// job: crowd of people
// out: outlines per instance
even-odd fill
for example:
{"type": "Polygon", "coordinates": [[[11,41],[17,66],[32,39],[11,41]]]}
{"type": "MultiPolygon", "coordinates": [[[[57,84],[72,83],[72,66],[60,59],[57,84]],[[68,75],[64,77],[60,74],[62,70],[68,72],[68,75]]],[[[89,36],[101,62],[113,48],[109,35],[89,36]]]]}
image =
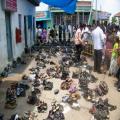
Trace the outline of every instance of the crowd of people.
{"type": "Polygon", "coordinates": [[[117,75],[117,76],[120,80],[120,54],[119,56],[120,51],[119,47],[120,43],[120,27],[114,24],[107,24],[109,25],[102,23],[101,25],[99,21],[90,26],[91,25],[80,24],[80,26],[76,26],[68,25],[67,28],[64,24],[62,25],[57,26],[59,27],[53,26],[53,28],[52,29],[48,28],[48,30],[43,29],[39,28],[37,33],[38,37],[38,39],[41,43],[48,42],[52,41],[50,42],[58,41],[63,44],[67,43],[65,42],[69,42],[73,39],[76,50],[76,62],[79,62],[81,58],[81,54],[85,47],[86,43],[88,39],[91,39],[93,43],[94,57],[94,72],[96,72],[100,74],[102,73],[101,67],[103,67],[104,71],[108,71],[108,73],[111,77],[112,74],[113,76],[117,75]]]}
{"type": "Polygon", "coordinates": [[[101,74],[104,72],[101,70],[102,64],[103,66],[104,71],[108,71],[108,75],[111,76],[111,75],[116,76],[117,76],[118,80],[117,86],[118,84],[118,90],[120,90],[120,83],[119,85],[120,77],[120,47],[119,49],[120,41],[120,27],[116,25],[107,25],[101,24],[98,22],[94,24],[90,27],[85,26],[87,25],[81,25],[77,30],[75,34],[75,38],[74,41],[76,48],[76,57],[78,61],[80,61],[80,57],[81,53],[83,50],[85,45],[86,39],[86,35],[84,33],[88,32],[90,36],[91,35],[93,43],[94,55],[94,72],[101,74]]]}

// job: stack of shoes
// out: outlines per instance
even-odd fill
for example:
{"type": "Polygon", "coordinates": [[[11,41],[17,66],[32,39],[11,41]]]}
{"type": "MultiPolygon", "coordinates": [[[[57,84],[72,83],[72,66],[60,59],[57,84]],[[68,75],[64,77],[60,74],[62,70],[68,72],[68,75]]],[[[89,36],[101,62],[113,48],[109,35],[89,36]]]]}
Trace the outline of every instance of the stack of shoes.
{"type": "Polygon", "coordinates": [[[93,117],[97,120],[105,120],[109,119],[109,111],[115,110],[116,108],[116,106],[114,106],[108,103],[108,99],[102,100],[101,98],[96,102],[95,103],[92,107],[89,112],[95,116],[93,117]]]}
{"type": "Polygon", "coordinates": [[[38,100],[39,102],[37,95],[34,93],[32,93],[29,97],[28,95],[27,102],[27,103],[33,105],[37,104],[38,100]]]}
{"type": "Polygon", "coordinates": [[[46,72],[49,77],[55,77],[56,73],[56,71],[54,67],[53,67],[49,69],[48,68],[46,72]]]}
{"type": "Polygon", "coordinates": [[[12,66],[8,64],[7,67],[6,66],[1,74],[1,77],[8,77],[9,73],[11,73],[12,69],[12,66]]]}
{"type": "Polygon", "coordinates": [[[17,61],[13,60],[12,65],[13,68],[17,68],[17,61]]]}
{"type": "MultiPolygon", "coordinates": [[[[8,120],[22,120],[18,114],[17,113],[10,116],[12,117],[8,120]]],[[[1,119],[0,118],[0,120],[1,120],[1,119]]]]}
{"type": "Polygon", "coordinates": [[[19,57],[18,57],[16,61],[17,61],[17,64],[20,64],[25,65],[26,63],[26,61],[19,57]]]}
{"type": "Polygon", "coordinates": [[[69,100],[68,101],[70,104],[76,102],[80,99],[80,93],[76,91],[75,93],[71,93],[69,97],[69,100]]]}
{"type": "Polygon", "coordinates": [[[41,83],[40,83],[39,79],[35,79],[34,83],[32,85],[35,87],[39,87],[41,83]]]}
{"type": "Polygon", "coordinates": [[[53,88],[53,83],[46,80],[43,80],[43,84],[44,90],[52,90],[53,88]]]}
{"type": "Polygon", "coordinates": [[[102,81],[101,80],[99,84],[96,88],[95,91],[98,96],[103,96],[107,94],[109,89],[108,90],[108,86],[106,82],[102,81]]]}
{"type": "Polygon", "coordinates": [[[41,90],[39,88],[35,87],[34,86],[32,93],[37,95],[37,94],[41,95],[41,90]]]}
{"type": "Polygon", "coordinates": [[[19,97],[25,97],[26,95],[26,90],[28,90],[30,88],[29,85],[28,85],[24,83],[19,83],[18,85],[17,83],[16,90],[16,96],[19,97]]]}
{"type": "Polygon", "coordinates": [[[46,68],[46,64],[45,66],[44,62],[41,62],[39,61],[35,64],[38,66],[42,69],[46,68]]]}
{"type": "Polygon", "coordinates": [[[73,80],[69,79],[70,80],[66,80],[61,83],[61,88],[62,90],[66,90],[70,89],[71,84],[72,86],[73,80]]]}
{"type": "Polygon", "coordinates": [[[80,94],[77,90],[76,92],[68,94],[66,94],[66,95],[62,97],[62,102],[67,103],[72,107],[73,103],[77,103],[77,102],[80,98],[80,94]]]}
{"type": "Polygon", "coordinates": [[[36,120],[37,119],[37,115],[34,113],[30,111],[26,112],[25,112],[22,118],[22,120],[36,120]]]}
{"type": "Polygon", "coordinates": [[[47,103],[46,103],[42,101],[40,101],[37,108],[39,114],[40,113],[45,113],[43,112],[47,111],[47,103]]]}
{"type": "Polygon", "coordinates": [[[93,93],[94,91],[89,89],[89,88],[85,90],[83,94],[83,96],[85,99],[86,100],[92,102],[93,102],[94,98],[95,97],[93,93]]]}
{"type": "Polygon", "coordinates": [[[13,109],[16,108],[17,105],[16,100],[16,93],[15,89],[8,88],[6,94],[6,99],[5,108],[9,109],[13,109]]]}
{"type": "Polygon", "coordinates": [[[80,78],[79,80],[79,84],[80,90],[84,92],[84,90],[88,89],[88,81],[84,78],[80,78]]]}
{"type": "Polygon", "coordinates": [[[72,77],[74,79],[79,79],[79,73],[73,72],[72,77]]]}
{"type": "Polygon", "coordinates": [[[52,105],[52,109],[50,110],[47,118],[43,120],[65,120],[65,115],[64,117],[63,110],[64,110],[62,105],[54,103],[52,105]]]}

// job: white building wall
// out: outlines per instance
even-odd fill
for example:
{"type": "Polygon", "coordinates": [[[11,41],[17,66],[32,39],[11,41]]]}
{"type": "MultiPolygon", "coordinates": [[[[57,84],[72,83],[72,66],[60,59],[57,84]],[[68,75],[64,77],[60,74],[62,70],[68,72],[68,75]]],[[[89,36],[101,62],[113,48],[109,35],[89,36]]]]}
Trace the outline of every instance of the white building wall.
{"type": "MultiPolygon", "coordinates": [[[[35,16],[35,6],[31,4],[31,3],[26,0],[17,0],[17,12],[12,13],[11,20],[12,24],[11,22],[12,26],[11,24],[12,28],[12,33],[13,39],[12,37],[13,41],[13,57],[16,58],[22,54],[24,50],[25,46],[25,42],[24,31],[24,16],[27,15],[25,16],[30,15],[35,16]],[[22,30],[21,28],[22,34],[22,41],[21,43],[17,43],[16,45],[16,41],[15,32],[16,27],[19,28],[19,25],[18,14],[21,14],[22,16],[22,30]]],[[[33,40],[33,34],[31,34],[30,33],[30,30],[27,30],[27,32],[28,46],[30,47],[31,42],[30,40],[34,41],[33,40]],[[31,35],[31,39],[30,36],[30,35],[31,35]]]]}
{"type": "MultiPolygon", "coordinates": [[[[24,28],[24,15],[31,15],[35,17],[35,6],[31,4],[31,3],[26,0],[17,0],[17,12],[11,12],[11,27],[12,41],[13,57],[15,59],[23,53],[25,46],[24,28]],[[16,27],[19,28],[18,14],[21,14],[22,16],[22,42],[16,44],[16,35],[15,33],[16,27]]],[[[6,30],[5,13],[6,12],[2,9],[2,5],[1,1],[3,0],[0,0],[0,73],[8,63],[8,58],[7,47],[6,30]]],[[[30,30],[28,30],[27,32],[28,45],[30,45],[30,34],[30,30]]],[[[33,42],[33,32],[31,32],[32,33],[31,36],[33,42]]]]}
{"type": "Polygon", "coordinates": [[[4,12],[2,8],[2,5],[1,0],[0,1],[0,71],[3,70],[5,66],[8,62],[7,57],[8,59],[7,50],[7,46],[6,33],[6,29],[5,16],[4,12]]]}

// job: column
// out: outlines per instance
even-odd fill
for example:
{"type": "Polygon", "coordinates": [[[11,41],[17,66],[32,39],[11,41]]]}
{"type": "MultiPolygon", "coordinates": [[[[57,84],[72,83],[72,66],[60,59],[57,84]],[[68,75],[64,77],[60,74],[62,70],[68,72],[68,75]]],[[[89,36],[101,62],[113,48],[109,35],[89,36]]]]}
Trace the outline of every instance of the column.
{"type": "Polygon", "coordinates": [[[80,24],[80,16],[78,11],[77,14],[77,22],[76,22],[79,27],[80,24]]]}

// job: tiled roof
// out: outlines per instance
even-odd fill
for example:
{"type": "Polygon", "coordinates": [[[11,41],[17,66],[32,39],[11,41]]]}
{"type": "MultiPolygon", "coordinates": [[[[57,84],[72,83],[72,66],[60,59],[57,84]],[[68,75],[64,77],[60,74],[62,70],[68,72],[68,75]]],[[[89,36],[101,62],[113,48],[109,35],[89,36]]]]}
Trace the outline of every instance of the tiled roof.
{"type": "Polygon", "coordinates": [[[115,13],[115,17],[120,17],[120,13],[119,11],[116,15],[115,13]]]}

